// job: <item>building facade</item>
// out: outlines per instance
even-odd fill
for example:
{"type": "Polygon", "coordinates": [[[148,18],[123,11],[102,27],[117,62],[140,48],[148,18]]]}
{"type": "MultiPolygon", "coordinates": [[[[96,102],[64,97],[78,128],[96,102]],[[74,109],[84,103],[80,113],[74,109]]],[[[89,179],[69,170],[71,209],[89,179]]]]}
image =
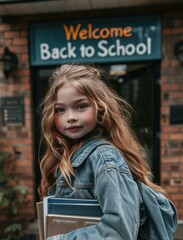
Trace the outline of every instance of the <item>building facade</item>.
{"type": "MultiPolygon", "coordinates": [[[[146,145],[149,151],[149,158],[155,181],[165,188],[167,195],[174,203],[178,209],[179,219],[183,221],[183,94],[183,66],[176,53],[183,49],[183,16],[182,11],[183,3],[161,5],[163,4],[132,7],[118,7],[111,9],[104,9],[86,10],[39,14],[14,14],[2,16],[0,24],[0,56],[3,56],[6,47],[18,57],[18,67],[7,73],[4,67],[4,61],[0,61],[0,90],[1,96],[0,143],[5,151],[19,153],[17,161],[17,171],[20,175],[21,182],[28,187],[27,204],[25,208],[21,209],[21,214],[30,220],[36,218],[35,203],[39,200],[37,190],[40,180],[38,149],[40,136],[40,116],[38,107],[48,85],[48,80],[54,68],[65,62],[89,62],[105,69],[109,77],[111,86],[135,108],[137,114],[134,118],[134,127],[142,143],[146,145]],[[136,35],[139,39],[132,37],[136,35]],[[113,29],[120,29],[119,32],[113,29]],[[65,32],[65,40],[63,37],[65,32]]],[[[6,217],[0,215],[0,222],[4,221],[6,217]]]]}

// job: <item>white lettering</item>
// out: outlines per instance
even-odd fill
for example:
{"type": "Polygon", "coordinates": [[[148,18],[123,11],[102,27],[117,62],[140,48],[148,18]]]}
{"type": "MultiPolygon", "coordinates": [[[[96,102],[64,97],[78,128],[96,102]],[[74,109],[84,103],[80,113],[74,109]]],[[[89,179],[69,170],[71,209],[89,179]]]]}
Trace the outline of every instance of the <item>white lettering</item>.
{"type": "Polygon", "coordinates": [[[141,43],[136,46],[136,51],[138,55],[144,55],[146,53],[147,49],[146,45],[143,43],[141,43]]]}
{"type": "Polygon", "coordinates": [[[99,41],[98,46],[99,50],[97,53],[99,57],[104,57],[111,56],[109,57],[122,56],[132,56],[136,54],[137,55],[143,55],[147,54],[150,55],[151,53],[151,38],[147,38],[147,42],[145,43],[140,43],[136,45],[135,45],[132,43],[130,43],[125,46],[126,45],[121,45],[120,39],[115,40],[115,44],[109,45],[107,40],[103,40],[99,41]]]}
{"type": "Polygon", "coordinates": [[[108,53],[109,51],[109,56],[113,57],[116,56],[116,52],[111,51],[114,49],[115,49],[115,45],[111,45],[109,48],[108,53]]]}
{"type": "Polygon", "coordinates": [[[95,52],[95,48],[91,46],[84,47],[86,46],[83,44],[80,46],[81,57],[84,57],[82,58],[87,57],[89,58],[94,56],[95,52]]]}
{"type": "Polygon", "coordinates": [[[60,48],[56,48],[50,49],[49,45],[45,43],[40,44],[40,52],[41,60],[46,60],[51,59],[55,60],[56,59],[76,58],[77,56],[75,52],[76,51],[76,47],[74,46],[69,42],[68,41],[67,46],[60,48]]]}
{"type": "Polygon", "coordinates": [[[85,53],[86,57],[91,57],[95,54],[95,50],[92,46],[88,46],[87,48],[86,46],[85,53]]]}
{"type": "Polygon", "coordinates": [[[59,59],[59,49],[57,48],[53,48],[52,50],[52,54],[50,55],[52,55],[52,59],[59,59]]]}
{"type": "Polygon", "coordinates": [[[40,44],[41,60],[47,60],[51,57],[51,53],[49,51],[49,45],[45,43],[41,43],[43,44],[40,44]]]}
{"type": "Polygon", "coordinates": [[[71,46],[73,45],[69,42],[67,43],[68,53],[68,58],[73,58],[71,57],[76,58],[77,57],[75,53],[76,47],[75,46],[71,46]]]}
{"type": "Polygon", "coordinates": [[[150,55],[151,55],[151,43],[152,39],[151,38],[147,38],[147,54],[150,55]]]}
{"type": "Polygon", "coordinates": [[[61,59],[65,59],[69,56],[66,54],[63,53],[67,51],[67,49],[68,48],[64,47],[60,49],[60,55],[61,59]]]}
{"type": "Polygon", "coordinates": [[[128,44],[126,47],[126,54],[129,56],[131,56],[135,54],[135,46],[132,44],[128,44]]]}
{"type": "Polygon", "coordinates": [[[108,52],[105,46],[102,45],[107,45],[108,41],[104,40],[100,41],[98,44],[98,48],[102,50],[102,52],[98,52],[98,56],[102,57],[106,57],[108,53],[108,52]]]}
{"type": "Polygon", "coordinates": [[[80,47],[81,57],[84,58],[85,56],[85,47],[83,43],[80,47]]]}
{"type": "MultiPolygon", "coordinates": [[[[132,56],[136,54],[137,55],[141,56],[146,54],[147,55],[151,55],[152,51],[151,47],[152,43],[152,39],[148,37],[146,42],[135,45],[132,43],[127,44],[126,46],[121,44],[121,43],[120,39],[116,39],[116,40],[111,46],[107,40],[100,40],[98,43],[98,49],[96,49],[92,46],[86,46],[82,43],[79,49],[80,51],[80,57],[83,58],[90,58],[94,56],[96,50],[96,54],[100,57],[106,57],[127,56],[132,56]]],[[[71,42],[67,42],[66,45],[60,48],[50,48],[49,44],[45,43],[41,43],[40,46],[40,56],[41,60],[48,60],[53,59],[51,60],[64,59],[77,58],[76,49],[77,49],[71,42]]]]}
{"type": "Polygon", "coordinates": [[[116,41],[116,45],[117,51],[116,49],[117,55],[118,56],[122,56],[120,55],[124,56],[125,54],[125,46],[121,45],[120,46],[120,41],[118,38],[116,41]]]}

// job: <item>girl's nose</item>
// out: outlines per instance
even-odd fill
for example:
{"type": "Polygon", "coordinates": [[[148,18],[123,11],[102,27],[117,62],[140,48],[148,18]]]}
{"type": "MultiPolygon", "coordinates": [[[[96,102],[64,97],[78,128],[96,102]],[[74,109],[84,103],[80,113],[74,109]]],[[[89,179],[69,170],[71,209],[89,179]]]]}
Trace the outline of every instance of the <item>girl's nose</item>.
{"type": "Polygon", "coordinates": [[[77,119],[77,115],[73,110],[69,110],[67,116],[67,120],[68,122],[72,122],[77,121],[78,117],[77,119]]]}

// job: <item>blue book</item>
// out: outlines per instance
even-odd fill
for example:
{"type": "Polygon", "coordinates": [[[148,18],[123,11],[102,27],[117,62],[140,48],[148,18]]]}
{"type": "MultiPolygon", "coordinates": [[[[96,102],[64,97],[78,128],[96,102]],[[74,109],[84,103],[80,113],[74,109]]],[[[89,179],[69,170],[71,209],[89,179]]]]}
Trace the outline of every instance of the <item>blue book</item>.
{"type": "Polygon", "coordinates": [[[94,199],[83,199],[67,198],[57,198],[52,195],[53,196],[46,197],[49,204],[50,203],[80,203],[89,204],[87,203],[92,204],[98,204],[98,201],[94,199]]]}
{"type": "Polygon", "coordinates": [[[49,197],[51,198],[47,198],[47,214],[57,214],[68,215],[83,216],[100,217],[104,214],[103,213],[97,200],[91,199],[79,199],[65,198],[61,198],[49,197]]]}

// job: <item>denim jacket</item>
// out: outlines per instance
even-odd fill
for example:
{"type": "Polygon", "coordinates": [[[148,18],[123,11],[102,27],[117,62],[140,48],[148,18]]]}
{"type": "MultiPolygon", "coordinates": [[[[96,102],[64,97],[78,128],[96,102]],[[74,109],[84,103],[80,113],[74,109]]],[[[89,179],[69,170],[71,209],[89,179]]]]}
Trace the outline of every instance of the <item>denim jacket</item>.
{"type": "Polygon", "coordinates": [[[139,213],[140,199],[138,188],[123,157],[117,149],[109,143],[103,142],[105,144],[98,144],[96,139],[90,139],[72,156],[72,164],[75,173],[75,177],[73,180],[73,189],[67,185],[62,174],[58,176],[54,190],[53,188],[51,194],[55,194],[56,197],[68,198],[91,199],[97,199],[103,212],[103,215],[99,224],[74,230],[74,231],[48,238],[48,240],[117,240],[136,240],[138,233],[140,221],[139,213]]]}

